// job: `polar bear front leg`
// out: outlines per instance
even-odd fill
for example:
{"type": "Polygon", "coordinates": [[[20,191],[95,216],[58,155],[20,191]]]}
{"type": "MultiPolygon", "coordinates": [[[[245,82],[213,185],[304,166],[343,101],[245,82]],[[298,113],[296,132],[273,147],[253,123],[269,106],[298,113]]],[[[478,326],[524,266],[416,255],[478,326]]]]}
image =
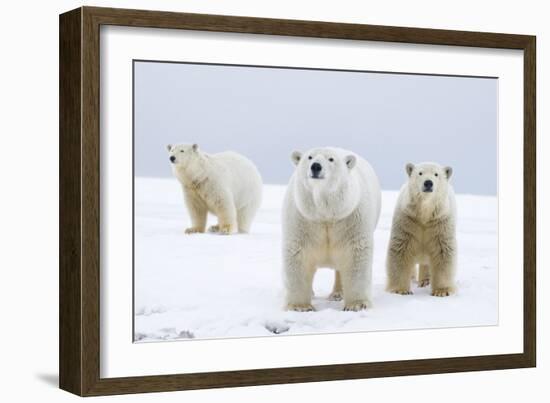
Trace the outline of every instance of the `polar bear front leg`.
{"type": "Polygon", "coordinates": [[[197,233],[201,233],[205,232],[207,217],[208,212],[207,207],[203,201],[192,193],[192,192],[184,190],[185,200],[190,216],[192,226],[186,229],[185,232],[187,234],[197,233]]]}
{"type": "Polygon", "coordinates": [[[431,272],[430,272],[432,292],[431,293],[432,296],[443,297],[448,296],[455,291],[456,255],[456,240],[454,236],[454,231],[452,227],[450,228],[440,225],[437,232],[433,233],[431,237],[432,241],[430,245],[430,262],[431,272]]]}
{"type": "Polygon", "coordinates": [[[215,232],[225,235],[232,234],[238,230],[237,221],[237,214],[234,202],[232,196],[228,194],[221,197],[217,204],[216,209],[216,213],[218,220],[218,225],[215,232]]]}
{"type": "Polygon", "coordinates": [[[284,253],[284,276],[286,292],[286,304],[285,309],[300,312],[313,311],[314,309],[311,303],[312,295],[312,286],[315,269],[313,265],[306,262],[303,250],[295,248],[287,247],[284,253]]]}
{"type": "Polygon", "coordinates": [[[455,290],[455,262],[453,257],[450,257],[441,259],[435,259],[434,264],[432,264],[431,277],[432,288],[431,292],[431,296],[444,297],[451,295],[455,290]]]}
{"type": "Polygon", "coordinates": [[[370,308],[372,304],[370,296],[371,292],[372,270],[372,259],[373,243],[371,239],[358,242],[359,247],[352,249],[337,262],[342,282],[344,303],[344,311],[358,311],[370,308]]]}
{"type": "Polygon", "coordinates": [[[390,253],[387,259],[387,283],[386,290],[389,292],[404,295],[409,295],[413,294],[411,290],[411,284],[412,274],[416,264],[409,257],[403,256],[396,256],[390,253]]]}
{"type": "Polygon", "coordinates": [[[392,234],[388,251],[386,265],[387,280],[386,291],[402,295],[408,295],[412,294],[411,287],[411,279],[415,269],[416,264],[415,255],[418,249],[418,245],[410,235],[411,234],[403,233],[398,229],[392,227],[392,234]],[[395,230],[396,234],[393,233],[395,230]]]}
{"type": "Polygon", "coordinates": [[[371,300],[368,295],[368,288],[370,288],[370,281],[365,270],[358,269],[360,270],[350,270],[342,274],[343,287],[344,291],[344,311],[357,311],[364,310],[372,306],[371,300]]]}

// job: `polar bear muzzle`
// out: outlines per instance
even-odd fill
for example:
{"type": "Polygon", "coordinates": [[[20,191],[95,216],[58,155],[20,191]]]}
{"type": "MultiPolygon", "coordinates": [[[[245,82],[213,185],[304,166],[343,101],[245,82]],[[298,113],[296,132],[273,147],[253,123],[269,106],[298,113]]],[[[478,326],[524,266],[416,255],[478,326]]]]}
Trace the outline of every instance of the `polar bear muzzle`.
{"type": "Polygon", "coordinates": [[[323,169],[321,164],[318,162],[314,162],[311,166],[310,168],[311,172],[311,178],[316,179],[323,179],[322,170],[323,169]]]}
{"type": "Polygon", "coordinates": [[[423,184],[423,192],[427,192],[429,193],[433,192],[433,181],[429,180],[426,180],[423,184]]]}

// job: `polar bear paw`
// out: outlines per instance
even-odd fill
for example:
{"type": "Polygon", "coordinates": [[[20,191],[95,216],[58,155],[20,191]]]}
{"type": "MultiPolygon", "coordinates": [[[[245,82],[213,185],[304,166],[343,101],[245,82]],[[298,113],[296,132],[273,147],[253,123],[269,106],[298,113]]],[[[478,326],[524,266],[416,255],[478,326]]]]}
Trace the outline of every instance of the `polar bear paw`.
{"type": "Polygon", "coordinates": [[[395,289],[391,290],[391,292],[396,294],[403,295],[411,295],[414,293],[409,289],[395,289]]]}
{"type": "Polygon", "coordinates": [[[418,287],[422,288],[423,287],[429,286],[430,284],[430,279],[428,278],[429,279],[424,279],[419,281],[418,286],[418,287]]]}
{"type": "Polygon", "coordinates": [[[286,310],[291,311],[302,312],[306,312],[315,311],[313,305],[309,304],[294,304],[291,303],[287,304],[286,310]]]}
{"type": "Polygon", "coordinates": [[[225,224],[227,225],[223,225],[219,226],[219,228],[218,233],[222,235],[228,235],[234,232],[232,226],[229,224],[225,224]]]}
{"type": "Polygon", "coordinates": [[[190,228],[185,229],[185,234],[203,233],[204,231],[203,229],[194,227],[190,227],[190,228]]]}
{"type": "Polygon", "coordinates": [[[334,291],[328,296],[328,300],[331,301],[341,301],[343,298],[343,296],[342,292],[338,291],[334,291]]]}
{"type": "Polygon", "coordinates": [[[220,230],[220,226],[218,225],[213,225],[208,228],[208,232],[214,233],[218,233],[220,230]]]}
{"type": "Polygon", "coordinates": [[[343,310],[346,311],[359,311],[368,309],[371,305],[369,301],[363,301],[359,300],[361,301],[355,301],[351,303],[346,303],[343,310]]]}
{"type": "Polygon", "coordinates": [[[431,294],[432,296],[441,297],[445,297],[450,295],[451,293],[451,291],[449,287],[445,287],[441,288],[437,288],[433,290],[432,290],[431,294]]]}
{"type": "Polygon", "coordinates": [[[234,232],[233,228],[230,224],[222,225],[218,225],[220,224],[216,225],[213,225],[208,228],[208,232],[213,233],[215,233],[223,235],[228,235],[234,232]]]}

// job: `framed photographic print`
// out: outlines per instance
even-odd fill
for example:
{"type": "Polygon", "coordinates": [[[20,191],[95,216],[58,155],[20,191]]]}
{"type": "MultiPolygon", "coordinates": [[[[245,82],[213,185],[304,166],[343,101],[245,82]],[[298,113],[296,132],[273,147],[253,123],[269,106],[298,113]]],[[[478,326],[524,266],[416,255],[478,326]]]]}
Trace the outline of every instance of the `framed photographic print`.
{"type": "Polygon", "coordinates": [[[536,364],[536,241],[535,36],[84,7],[60,15],[60,388],[84,396],[530,367],[536,364]]]}

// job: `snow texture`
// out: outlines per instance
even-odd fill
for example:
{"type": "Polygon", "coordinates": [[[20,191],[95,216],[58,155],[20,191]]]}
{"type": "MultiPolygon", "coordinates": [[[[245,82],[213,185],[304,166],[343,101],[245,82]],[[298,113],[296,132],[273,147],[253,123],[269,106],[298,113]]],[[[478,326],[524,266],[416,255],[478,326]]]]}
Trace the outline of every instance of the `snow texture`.
{"type": "MultiPolygon", "coordinates": [[[[137,178],[135,182],[135,305],[134,338],[135,342],[307,334],[454,327],[496,325],[498,320],[497,217],[497,197],[457,195],[458,263],[458,294],[445,298],[431,297],[429,287],[419,288],[413,285],[414,296],[402,296],[385,292],[385,258],[390,232],[392,215],[398,192],[386,191],[382,192],[382,212],[375,236],[375,249],[373,271],[373,308],[359,312],[342,312],[343,303],[326,300],[332,288],[334,272],[328,269],[318,270],[314,282],[315,295],[313,302],[316,312],[284,312],[281,258],[281,209],[285,186],[264,184],[264,200],[249,234],[226,236],[208,233],[187,235],[183,232],[190,224],[179,183],[175,179],[137,178]]],[[[210,215],[208,226],[216,219],[210,215]]]]}

